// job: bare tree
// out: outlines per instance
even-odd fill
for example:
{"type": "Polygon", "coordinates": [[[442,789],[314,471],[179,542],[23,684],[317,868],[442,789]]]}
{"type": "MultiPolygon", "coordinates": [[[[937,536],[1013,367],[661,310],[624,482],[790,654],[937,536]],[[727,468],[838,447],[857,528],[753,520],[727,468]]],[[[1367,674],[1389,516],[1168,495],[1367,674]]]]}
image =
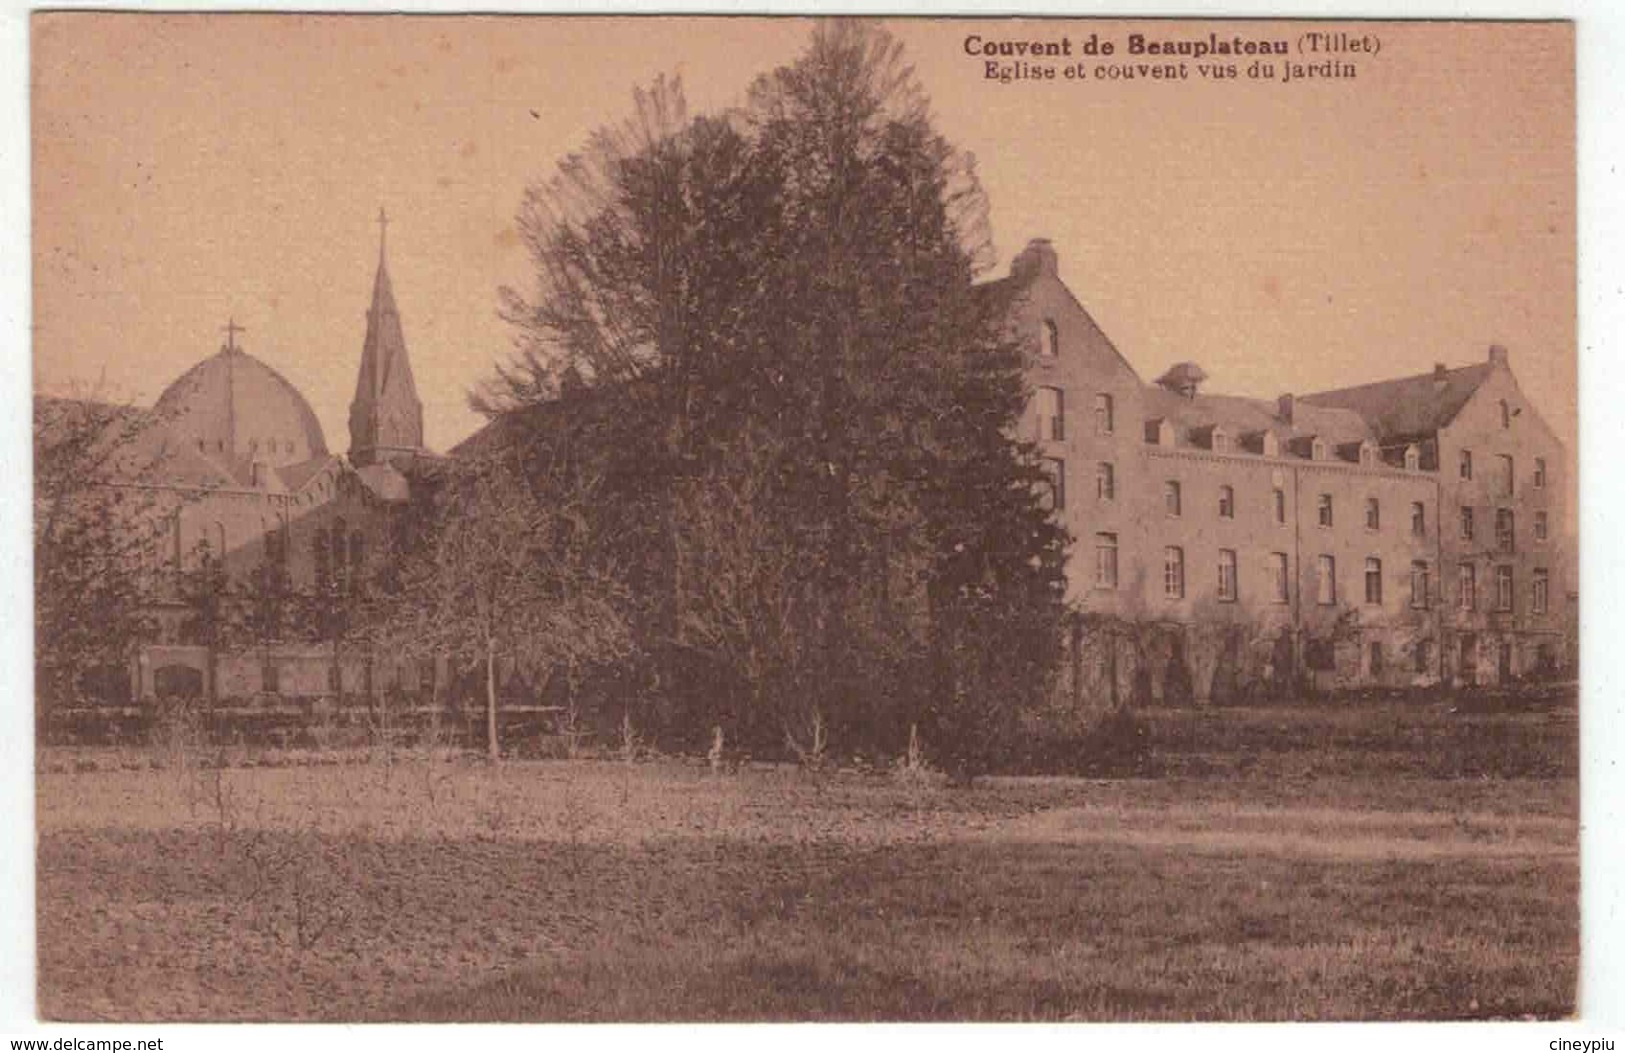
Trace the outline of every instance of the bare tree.
{"type": "Polygon", "coordinates": [[[486,710],[487,751],[493,763],[501,759],[497,694],[502,667],[547,671],[557,666],[602,661],[624,654],[630,645],[622,613],[624,596],[615,575],[593,561],[589,510],[596,482],[561,457],[550,456],[536,448],[504,446],[467,460],[451,463],[422,499],[428,504],[412,513],[430,517],[428,525],[402,555],[401,589],[394,602],[390,630],[403,647],[421,654],[445,653],[482,667],[486,710]]]}
{"type": "Polygon", "coordinates": [[[183,498],[154,488],[170,455],[161,421],[153,412],[105,399],[98,390],[71,397],[34,398],[34,571],[36,635],[36,714],[41,717],[75,697],[81,676],[93,670],[119,671],[128,660],[133,647],[154,629],[145,602],[156,575],[166,567],[160,547],[168,506],[183,498]]]}

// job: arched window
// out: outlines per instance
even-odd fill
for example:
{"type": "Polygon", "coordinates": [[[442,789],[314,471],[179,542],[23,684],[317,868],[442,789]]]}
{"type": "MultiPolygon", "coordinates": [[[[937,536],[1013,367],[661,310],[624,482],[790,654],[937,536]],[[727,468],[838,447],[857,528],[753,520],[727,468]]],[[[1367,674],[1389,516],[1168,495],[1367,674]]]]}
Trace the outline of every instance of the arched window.
{"type": "Polygon", "coordinates": [[[1183,598],[1185,592],[1183,548],[1170,546],[1164,549],[1164,581],[1165,597],[1172,599],[1183,598]]]}
{"type": "Polygon", "coordinates": [[[1042,354],[1047,357],[1057,357],[1059,353],[1059,338],[1058,327],[1053,319],[1045,319],[1043,324],[1042,341],[1042,354]]]}
{"type": "Polygon", "coordinates": [[[1510,428],[1511,417],[1510,406],[1507,400],[1503,399],[1498,402],[1501,426],[1504,430],[1510,428]]]}
{"type": "Polygon", "coordinates": [[[331,548],[331,564],[334,574],[341,577],[345,575],[347,569],[346,556],[346,550],[347,530],[345,521],[341,516],[334,520],[329,537],[331,548]]]}
{"type": "Polygon", "coordinates": [[[331,577],[330,553],[328,531],[324,528],[318,528],[313,537],[312,548],[314,560],[314,575],[317,585],[325,584],[331,577]]]}
{"type": "Polygon", "coordinates": [[[1381,561],[1374,557],[1368,557],[1365,561],[1365,573],[1364,577],[1365,593],[1365,603],[1379,606],[1382,602],[1382,570],[1381,561]]]}

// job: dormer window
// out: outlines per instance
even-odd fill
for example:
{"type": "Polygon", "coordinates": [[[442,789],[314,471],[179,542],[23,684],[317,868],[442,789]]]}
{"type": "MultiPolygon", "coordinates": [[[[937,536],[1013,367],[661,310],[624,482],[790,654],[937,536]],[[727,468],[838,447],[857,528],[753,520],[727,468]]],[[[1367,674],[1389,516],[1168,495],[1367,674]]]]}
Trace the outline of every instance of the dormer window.
{"type": "Polygon", "coordinates": [[[1228,452],[1230,449],[1230,439],[1227,433],[1222,429],[1215,427],[1211,434],[1211,448],[1216,452],[1228,452]]]}
{"type": "Polygon", "coordinates": [[[1041,351],[1044,356],[1052,358],[1059,356],[1059,336],[1058,327],[1053,319],[1044,319],[1041,338],[1041,351]]]}
{"type": "Polygon", "coordinates": [[[1404,454],[1404,467],[1408,470],[1414,471],[1419,469],[1420,463],[1420,449],[1413,444],[1406,447],[1404,454]]]}
{"type": "Polygon", "coordinates": [[[1311,441],[1310,452],[1310,458],[1314,461],[1325,461],[1327,447],[1323,440],[1317,438],[1311,441]]]}
{"type": "Polygon", "coordinates": [[[1276,434],[1272,431],[1264,431],[1262,438],[1262,454],[1267,457],[1275,457],[1279,456],[1279,440],[1276,434]]]}
{"type": "Polygon", "coordinates": [[[1378,451],[1375,445],[1368,441],[1360,445],[1358,453],[1359,462],[1362,466],[1369,467],[1373,466],[1377,463],[1378,451]]]}

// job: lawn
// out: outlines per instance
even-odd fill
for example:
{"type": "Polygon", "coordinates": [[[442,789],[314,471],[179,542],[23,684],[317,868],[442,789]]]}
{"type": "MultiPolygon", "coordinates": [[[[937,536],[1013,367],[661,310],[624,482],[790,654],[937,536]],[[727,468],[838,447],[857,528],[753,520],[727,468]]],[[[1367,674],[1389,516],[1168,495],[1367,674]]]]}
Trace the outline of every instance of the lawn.
{"type": "Polygon", "coordinates": [[[201,767],[186,753],[43,753],[38,777],[40,1012],[57,1019],[828,1020],[1551,1018],[1574,1013],[1578,955],[1576,723],[1573,708],[1467,715],[1445,705],[1374,703],[1251,710],[1164,710],[1146,714],[1155,777],[1115,780],[994,778],[965,789],[880,775],[750,767],[722,776],[683,762],[524,762],[493,768],[469,759],[404,755],[357,763],[236,751],[228,768],[201,767]]]}

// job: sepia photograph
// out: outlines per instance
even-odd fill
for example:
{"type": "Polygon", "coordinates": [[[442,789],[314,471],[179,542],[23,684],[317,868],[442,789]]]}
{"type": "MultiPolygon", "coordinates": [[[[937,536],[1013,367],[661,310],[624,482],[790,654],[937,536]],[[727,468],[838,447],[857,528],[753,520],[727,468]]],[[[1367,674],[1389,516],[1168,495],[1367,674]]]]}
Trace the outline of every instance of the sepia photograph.
{"type": "Polygon", "coordinates": [[[869,1022],[1564,1021],[1583,1013],[1582,984],[1576,24],[1568,22],[38,12],[29,18],[35,1011],[41,1022],[869,1022]]]}

